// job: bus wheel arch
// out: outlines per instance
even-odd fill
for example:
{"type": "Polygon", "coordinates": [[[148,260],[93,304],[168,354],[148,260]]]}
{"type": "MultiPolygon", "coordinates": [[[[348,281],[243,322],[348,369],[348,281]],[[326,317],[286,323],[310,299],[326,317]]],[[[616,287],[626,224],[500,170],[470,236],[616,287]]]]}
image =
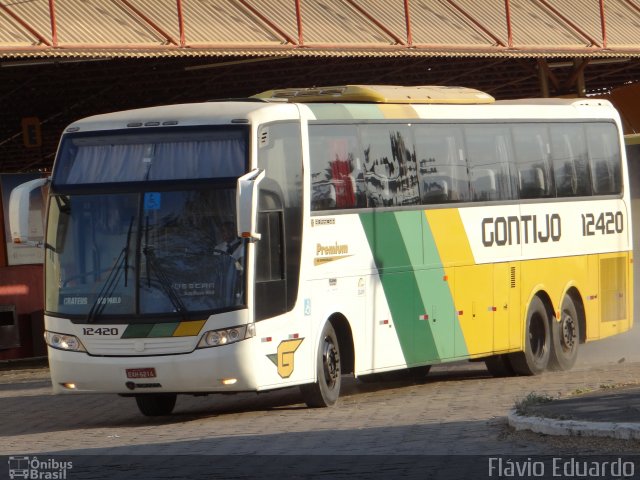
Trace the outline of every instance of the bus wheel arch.
{"type": "Polygon", "coordinates": [[[549,366],[549,370],[568,370],[572,368],[577,358],[580,343],[584,343],[586,338],[586,321],[584,313],[584,307],[581,296],[575,287],[571,287],[564,295],[559,310],[560,318],[551,318],[551,325],[552,345],[549,366]]]}
{"type": "Polygon", "coordinates": [[[515,373],[522,375],[537,375],[543,372],[547,368],[550,356],[551,346],[551,326],[550,322],[553,316],[552,304],[548,295],[543,290],[535,294],[531,299],[528,306],[526,316],[523,351],[509,354],[509,362],[515,373]]]}
{"type": "Polygon", "coordinates": [[[339,313],[335,313],[329,320],[333,327],[336,333],[340,348],[341,356],[341,370],[343,374],[355,373],[355,351],[352,331],[349,323],[346,317],[339,313]]]}
{"type": "Polygon", "coordinates": [[[348,323],[341,321],[342,316],[332,316],[324,325],[320,334],[315,358],[316,382],[299,386],[306,405],[312,408],[329,407],[336,403],[340,393],[342,372],[349,368],[349,363],[353,364],[353,343],[350,339],[351,333],[348,323]],[[351,355],[350,350],[349,345],[351,345],[351,355]]]}

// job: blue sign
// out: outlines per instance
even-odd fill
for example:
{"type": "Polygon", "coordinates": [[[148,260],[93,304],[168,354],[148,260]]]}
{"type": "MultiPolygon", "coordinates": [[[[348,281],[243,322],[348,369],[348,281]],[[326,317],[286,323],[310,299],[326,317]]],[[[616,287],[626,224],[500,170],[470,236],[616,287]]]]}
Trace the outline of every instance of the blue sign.
{"type": "Polygon", "coordinates": [[[158,192],[147,192],[144,196],[144,211],[151,210],[159,210],[161,207],[161,194],[158,192]]]}

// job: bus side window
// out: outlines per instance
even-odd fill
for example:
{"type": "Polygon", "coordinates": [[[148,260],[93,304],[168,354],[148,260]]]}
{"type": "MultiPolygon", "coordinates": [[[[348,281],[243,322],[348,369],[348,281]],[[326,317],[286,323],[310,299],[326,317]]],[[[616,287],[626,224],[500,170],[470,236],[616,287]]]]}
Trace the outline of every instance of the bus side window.
{"type": "Polygon", "coordinates": [[[514,190],[513,181],[509,164],[513,157],[508,128],[500,125],[486,124],[466,125],[464,129],[468,162],[469,174],[473,199],[475,201],[505,200],[514,198],[514,190]]]}
{"type": "Polygon", "coordinates": [[[364,177],[360,159],[356,127],[347,125],[309,125],[310,143],[311,185],[311,211],[360,207],[366,206],[366,198],[364,194],[364,177]]]}
{"type": "Polygon", "coordinates": [[[469,181],[466,160],[464,154],[462,133],[460,129],[453,125],[422,125],[416,124],[414,130],[421,203],[426,204],[466,201],[470,200],[469,181]]]}
{"type": "Polygon", "coordinates": [[[553,165],[555,182],[558,197],[566,197],[591,195],[591,184],[588,164],[587,145],[582,125],[566,123],[553,124],[551,130],[551,153],[553,165]]]}
{"type": "Polygon", "coordinates": [[[538,124],[523,124],[512,127],[515,156],[518,174],[518,182],[521,199],[540,198],[555,196],[555,192],[553,187],[550,163],[550,157],[551,149],[546,126],[538,124]]]}
{"type": "Polygon", "coordinates": [[[487,201],[498,199],[497,195],[496,176],[494,170],[477,168],[473,170],[472,180],[473,184],[474,200],[487,201]]]}
{"type": "Polygon", "coordinates": [[[614,124],[607,124],[601,123],[587,126],[587,137],[591,171],[593,191],[595,195],[612,194],[620,193],[622,184],[620,166],[621,162],[620,158],[621,156],[618,143],[618,134],[614,124]]]}
{"type": "Polygon", "coordinates": [[[419,203],[418,182],[415,150],[413,146],[412,133],[407,124],[389,125],[383,125],[369,124],[360,126],[364,158],[364,173],[367,190],[367,205],[374,207],[381,206],[414,205],[419,203]]]}

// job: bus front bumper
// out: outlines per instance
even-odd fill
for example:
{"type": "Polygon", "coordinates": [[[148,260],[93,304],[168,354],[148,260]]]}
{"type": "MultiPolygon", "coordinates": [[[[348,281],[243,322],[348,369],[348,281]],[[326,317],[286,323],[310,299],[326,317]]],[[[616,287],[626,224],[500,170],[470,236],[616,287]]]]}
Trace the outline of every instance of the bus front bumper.
{"type": "Polygon", "coordinates": [[[136,356],[118,357],[92,356],[82,352],[68,352],[48,347],[51,378],[54,393],[109,393],[132,394],[172,392],[177,393],[218,393],[256,390],[255,374],[251,367],[251,339],[232,344],[217,347],[198,349],[190,353],[184,354],[157,356],[136,356]]]}

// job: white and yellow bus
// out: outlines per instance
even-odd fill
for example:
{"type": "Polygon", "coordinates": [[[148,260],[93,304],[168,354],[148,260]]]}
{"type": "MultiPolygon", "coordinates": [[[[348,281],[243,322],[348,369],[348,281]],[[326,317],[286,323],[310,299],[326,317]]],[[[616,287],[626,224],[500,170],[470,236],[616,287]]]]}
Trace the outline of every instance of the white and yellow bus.
{"type": "MultiPolygon", "coordinates": [[[[177,394],[258,391],[299,385],[306,403],[313,407],[333,405],[339,396],[342,373],[362,377],[396,371],[425,376],[432,364],[464,359],[485,361],[493,375],[535,375],[547,369],[571,369],[581,344],[626,331],[632,326],[632,242],[628,175],[619,115],[608,101],[586,99],[499,101],[477,90],[445,87],[344,86],[269,91],[250,99],[157,107],[95,116],[75,122],[64,131],[50,181],[45,250],[45,325],[53,386],[56,393],[108,392],[135,397],[143,415],[165,415],[173,410],[177,394]],[[232,223],[235,234],[230,239],[224,232],[232,223]]],[[[14,191],[11,208],[14,241],[29,244],[25,215],[29,191],[44,183],[36,180],[14,191]]]]}

